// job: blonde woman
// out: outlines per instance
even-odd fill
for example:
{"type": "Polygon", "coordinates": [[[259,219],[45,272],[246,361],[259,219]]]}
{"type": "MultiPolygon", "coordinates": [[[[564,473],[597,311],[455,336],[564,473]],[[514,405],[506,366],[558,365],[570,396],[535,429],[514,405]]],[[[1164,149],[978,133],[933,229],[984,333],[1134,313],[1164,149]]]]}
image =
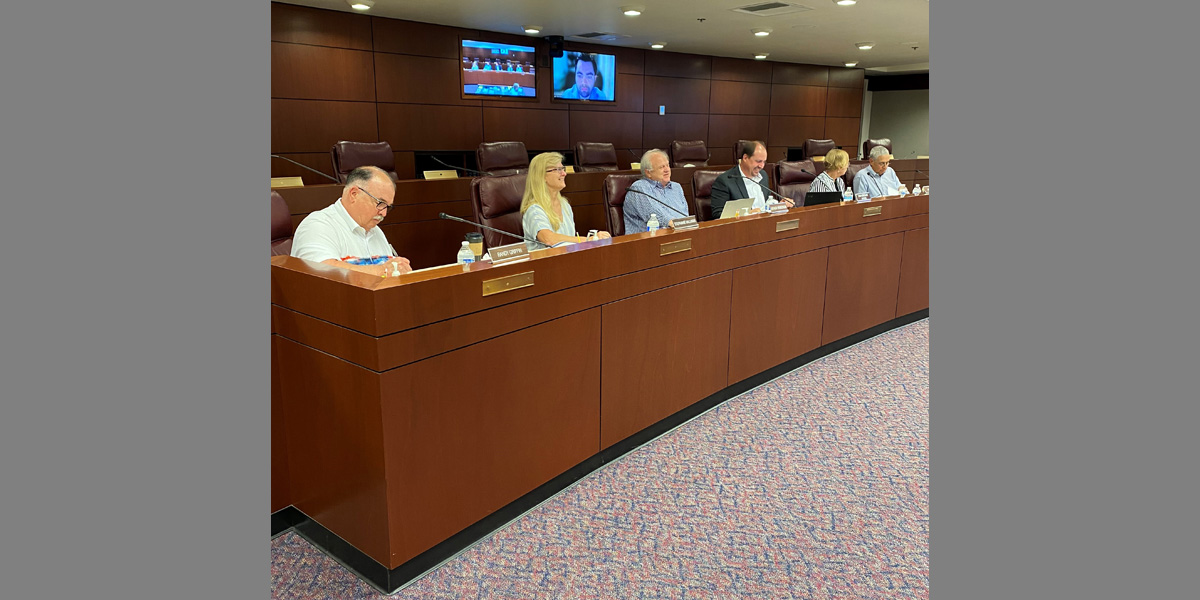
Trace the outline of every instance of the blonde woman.
{"type": "Polygon", "coordinates": [[[809,192],[843,192],[846,184],[842,178],[848,167],[848,153],[840,149],[833,149],[828,152],[824,159],[824,171],[814,179],[810,187],[809,192]]]}
{"type": "MultiPolygon", "coordinates": [[[[531,160],[521,207],[523,232],[526,237],[533,238],[548,245],[553,245],[563,242],[579,243],[589,239],[577,235],[572,208],[569,203],[560,193],[565,187],[566,168],[562,165],[563,155],[552,152],[539,154],[531,160]]],[[[599,231],[594,239],[603,239],[611,237],[608,232],[599,231]]],[[[528,244],[532,250],[534,245],[528,244]]]]}

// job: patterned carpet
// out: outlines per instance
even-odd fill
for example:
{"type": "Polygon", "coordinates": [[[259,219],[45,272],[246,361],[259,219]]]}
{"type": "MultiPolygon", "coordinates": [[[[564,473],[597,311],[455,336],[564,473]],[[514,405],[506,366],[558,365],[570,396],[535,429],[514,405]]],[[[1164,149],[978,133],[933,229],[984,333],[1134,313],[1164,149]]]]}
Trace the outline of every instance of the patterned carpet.
{"type": "MultiPolygon", "coordinates": [[[[397,599],[584,599],[803,598],[807,599],[928,598],[928,318],[881,335],[817,361],[733,399],[600,470],[394,595],[397,599]]],[[[272,598],[387,598],[290,531],[272,540],[272,598]]]]}

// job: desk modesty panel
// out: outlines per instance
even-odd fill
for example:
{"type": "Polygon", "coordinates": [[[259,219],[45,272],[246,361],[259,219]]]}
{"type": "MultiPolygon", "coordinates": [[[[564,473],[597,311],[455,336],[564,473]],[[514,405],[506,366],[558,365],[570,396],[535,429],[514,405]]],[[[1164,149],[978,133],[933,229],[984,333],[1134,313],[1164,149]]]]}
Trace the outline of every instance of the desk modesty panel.
{"type": "Polygon", "coordinates": [[[517,505],[550,494],[625,451],[633,441],[776,368],[867,331],[928,311],[928,195],[794,209],[786,213],[704,223],[690,232],[664,230],[533,252],[531,261],[505,265],[456,265],[385,279],[286,257],[272,257],[273,406],[272,511],[293,510],[363,555],[358,573],[387,591],[501,524],[494,521],[517,505]]]}

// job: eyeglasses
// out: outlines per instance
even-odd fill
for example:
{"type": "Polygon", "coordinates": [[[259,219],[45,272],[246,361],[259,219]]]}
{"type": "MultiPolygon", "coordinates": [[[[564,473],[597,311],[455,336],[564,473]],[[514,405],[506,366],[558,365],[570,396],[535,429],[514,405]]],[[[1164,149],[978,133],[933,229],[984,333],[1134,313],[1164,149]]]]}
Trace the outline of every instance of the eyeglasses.
{"type": "Polygon", "coordinates": [[[360,186],[354,186],[365,194],[372,199],[376,201],[376,210],[378,211],[382,210],[386,212],[394,207],[394,203],[389,204],[375,197],[360,186]]]}
{"type": "Polygon", "coordinates": [[[566,167],[564,166],[560,166],[555,168],[550,168],[546,170],[547,173],[556,172],[562,173],[566,173],[566,167]]]}

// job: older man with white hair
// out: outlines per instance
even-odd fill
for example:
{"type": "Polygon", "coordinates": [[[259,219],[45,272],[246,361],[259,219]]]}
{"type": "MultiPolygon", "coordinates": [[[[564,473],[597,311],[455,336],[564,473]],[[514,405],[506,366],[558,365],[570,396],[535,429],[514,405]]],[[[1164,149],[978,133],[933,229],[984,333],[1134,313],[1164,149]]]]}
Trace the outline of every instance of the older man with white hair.
{"type": "Polygon", "coordinates": [[[647,231],[647,221],[652,213],[656,215],[661,226],[668,226],[672,220],[688,215],[688,208],[681,185],[671,181],[671,170],[667,154],[659,149],[652,149],[643,154],[640,165],[643,178],[631,184],[625,195],[624,210],[625,234],[631,234],[647,231]]]}
{"type": "Polygon", "coordinates": [[[893,169],[889,166],[892,156],[886,146],[875,146],[869,151],[870,167],[861,169],[855,174],[852,186],[855,194],[866,193],[872,198],[883,196],[893,196],[898,195],[901,184],[893,169]]]}

